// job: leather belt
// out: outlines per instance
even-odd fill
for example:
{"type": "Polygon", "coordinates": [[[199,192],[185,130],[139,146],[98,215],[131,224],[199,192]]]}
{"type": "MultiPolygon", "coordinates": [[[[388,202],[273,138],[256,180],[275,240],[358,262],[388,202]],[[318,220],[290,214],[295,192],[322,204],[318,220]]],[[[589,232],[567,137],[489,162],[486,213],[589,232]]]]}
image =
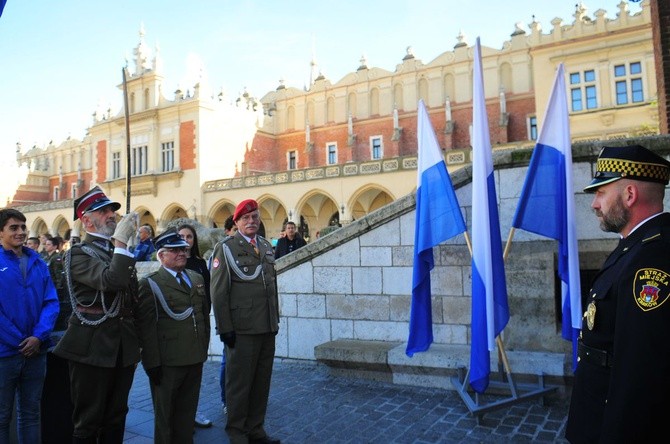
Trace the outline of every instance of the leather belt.
{"type": "Polygon", "coordinates": [[[588,346],[584,344],[580,341],[578,344],[578,356],[580,361],[588,362],[593,365],[609,368],[611,368],[613,364],[613,355],[606,350],[603,350],[588,346]]]}
{"type": "MultiPolygon", "coordinates": [[[[101,307],[94,306],[88,307],[80,305],[77,305],[76,309],[80,313],[90,314],[97,315],[105,315],[101,307]]],[[[130,308],[121,308],[118,315],[122,317],[127,316],[132,316],[134,311],[130,308]]]]}
{"type": "Polygon", "coordinates": [[[80,313],[102,315],[104,314],[102,308],[93,306],[89,307],[80,305],[77,305],[76,310],[80,313]]]}

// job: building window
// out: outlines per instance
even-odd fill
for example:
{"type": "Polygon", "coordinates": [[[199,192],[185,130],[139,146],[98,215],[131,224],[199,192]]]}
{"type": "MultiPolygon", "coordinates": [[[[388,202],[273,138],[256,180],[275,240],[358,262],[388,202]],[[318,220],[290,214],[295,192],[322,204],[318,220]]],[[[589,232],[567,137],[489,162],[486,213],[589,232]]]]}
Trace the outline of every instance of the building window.
{"type": "Polygon", "coordinates": [[[297,169],[297,152],[295,151],[289,151],[287,154],[287,160],[288,168],[289,170],[293,170],[297,169]]]}
{"type": "Polygon", "coordinates": [[[616,105],[624,105],[630,103],[636,103],[643,102],[643,89],[641,71],[641,62],[633,62],[628,64],[615,65],[614,70],[616,97],[616,105]]]}
{"type": "Polygon", "coordinates": [[[161,143],[161,156],[162,172],[168,172],[174,170],[174,142],[173,141],[169,142],[161,143]]]}
{"type": "Polygon", "coordinates": [[[337,164],[337,145],[334,143],[331,143],[327,144],[327,163],[328,165],[332,165],[337,164]]]}
{"type": "Polygon", "coordinates": [[[58,201],[59,199],[59,187],[57,186],[56,185],[53,189],[53,201],[58,201]]]}
{"type": "Polygon", "coordinates": [[[73,183],[72,185],[71,183],[71,198],[73,198],[73,199],[77,197],[77,185],[73,183]]]}
{"type": "Polygon", "coordinates": [[[537,140],[538,135],[537,122],[537,117],[535,116],[530,116],[528,119],[528,130],[529,140],[537,140]]]}
{"type": "Polygon", "coordinates": [[[383,158],[383,151],[382,136],[374,136],[370,138],[371,155],[371,159],[375,160],[383,158]]]}
{"type": "Polygon", "coordinates": [[[574,112],[593,109],[597,108],[597,96],[595,70],[588,70],[581,72],[570,73],[570,91],[572,107],[572,111],[574,112]]]}
{"type": "Polygon", "coordinates": [[[133,176],[145,174],[147,171],[147,161],[148,147],[146,145],[142,146],[133,147],[131,151],[131,158],[132,162],[131,167],[131,175],[133,176]]]}
{"type": "Polygon", "coordinates": [[[113,152],[112,155],[112,179],[117,179],[121,177],[121,153],[119,152],[113,152]]]}

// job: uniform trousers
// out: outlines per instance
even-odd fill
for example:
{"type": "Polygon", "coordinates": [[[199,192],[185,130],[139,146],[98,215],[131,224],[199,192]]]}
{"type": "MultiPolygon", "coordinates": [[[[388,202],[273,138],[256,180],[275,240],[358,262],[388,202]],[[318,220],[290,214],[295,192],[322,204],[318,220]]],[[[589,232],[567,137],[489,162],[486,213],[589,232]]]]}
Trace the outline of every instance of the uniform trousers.
{"type": "Polygon", "coordinates": [[[74,404],[73,411],[74,437],[89,441],[95,442],[95,437],[100,435],[100,442],[120,444],[123,440],[126,416],[128,411],[128,396],[133,381],[136,365],[132,364],[123,368],[118,361],[116,367],[110,368],[94,366],[73,361],[69,361],[71,388],[71,396],[74,404]]]}
{"type": "Polygon", "coordinates": [[[72,417],[73,408],[71,400],[68,361],[50,352],[47,354],[46,375],[41,400],[41,426],[42,444],[60,444],[72,441],[73,430],[72,417]]]}
{"type": "Polygon", "coordinates": [[[183,366],[162,366],[162,376],[159,386],[150,381],[151,392],[155,416],[154,433],[154,443],[159,444],[171,444],[192,443],[202,375],[203,363],[183,366]]]}
{"type": "Polygon", "coordinates": [[[259,439],[267,436],[263,427],[268,403],[275,350],[275,335],[271,333],[250,335],[237,334],[235,348],[225,347],[226,359],[226,370],[225,379],[226,401],[228,409],[226,431],[230,439],[231,444],[246,444],[249,439],[259,439]]]}

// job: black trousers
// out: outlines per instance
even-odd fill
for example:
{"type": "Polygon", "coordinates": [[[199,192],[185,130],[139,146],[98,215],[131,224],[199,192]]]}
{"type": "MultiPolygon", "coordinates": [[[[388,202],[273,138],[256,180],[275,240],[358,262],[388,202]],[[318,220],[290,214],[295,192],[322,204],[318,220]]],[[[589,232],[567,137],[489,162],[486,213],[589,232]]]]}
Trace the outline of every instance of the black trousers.
{"type": "Polygon", "coordinates": [[[41,439],[43,444],[59,444],[71,442],[74,428],[72,421],[73,406],[70,395],[70,382],[68,368],[68,361],[49,352],[47,356],[46,373],[41,401],[41,439]]]}

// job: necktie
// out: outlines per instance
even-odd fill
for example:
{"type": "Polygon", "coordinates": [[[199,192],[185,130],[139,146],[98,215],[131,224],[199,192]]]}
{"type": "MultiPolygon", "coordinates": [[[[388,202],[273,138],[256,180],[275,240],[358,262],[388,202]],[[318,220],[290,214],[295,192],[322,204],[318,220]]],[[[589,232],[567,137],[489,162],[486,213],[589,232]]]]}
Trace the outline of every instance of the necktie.
{"type": "Polygon", "coordinates": [[[190,288],[183,276],[184,275],[180,272],[178,272],[177,275],[178,280],[180,284],[183,289],[190,293],[190,288]]]}
{"type": "Polygon", "coordinates": [[[256,254],[259,254],[259,248],[258,250],[255,238],[252,238],[250,241],[250,242],[253,247],[256,254]]]}

